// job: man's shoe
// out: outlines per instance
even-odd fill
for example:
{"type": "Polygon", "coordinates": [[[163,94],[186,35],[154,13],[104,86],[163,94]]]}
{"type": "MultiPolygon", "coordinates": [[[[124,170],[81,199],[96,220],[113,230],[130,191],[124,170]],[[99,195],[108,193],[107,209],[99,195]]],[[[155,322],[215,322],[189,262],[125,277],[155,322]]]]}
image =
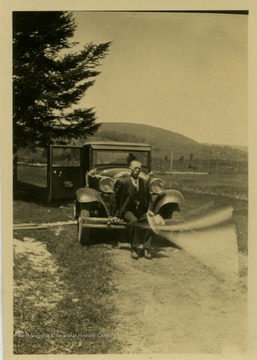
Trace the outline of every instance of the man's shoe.
{"type": "Polygon", "coordinates": [[[131,253],[131,258],[137,260],[138,260],[139,257],[136,251],[137,250],[132,250],[131,253]]]}
{"type": "Polygon", "coordinates": [[[144,249],[143,252],[143,254],[145,258],[150,260],[151,258],[152,260],[152,256],[151,253],[146,249],[144,249]]]}

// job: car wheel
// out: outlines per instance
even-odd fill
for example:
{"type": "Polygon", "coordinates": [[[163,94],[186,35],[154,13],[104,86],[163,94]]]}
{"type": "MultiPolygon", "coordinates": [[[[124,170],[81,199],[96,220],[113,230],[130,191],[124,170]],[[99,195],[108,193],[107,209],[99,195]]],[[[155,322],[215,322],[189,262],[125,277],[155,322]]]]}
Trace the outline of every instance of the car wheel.
{"type": "MultiPolygon", "coordinates": [[[[85,245],[90,242],[90,230],[84,226],[83,227],[82,222],[81,213],[78,219],[78,240],[80,244],[85,245]]],[[[83,217],[89,217],[89,211],[87,210],[83,210],[83,217]]]]}

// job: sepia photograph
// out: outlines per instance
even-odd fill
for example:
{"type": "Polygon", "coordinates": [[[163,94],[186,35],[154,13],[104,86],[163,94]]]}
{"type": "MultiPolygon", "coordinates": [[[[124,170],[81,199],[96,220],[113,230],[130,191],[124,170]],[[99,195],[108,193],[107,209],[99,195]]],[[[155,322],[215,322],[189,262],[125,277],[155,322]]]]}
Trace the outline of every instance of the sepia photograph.
{"type": "Polygon", "coordinates": [[[11,320],[3,329],[8,335],[8,358],[25,358],[29,355],[65,356],[112,355],[120,356],[205,355],[248,357],[255,346],[249,338],[253,329],[249,307],[249,222],[249,98],[249,11],[247,7],[229,10],[181,9],[74,9],[14,9],[11,13],[11,89],[11,132],[9,170],[11,222],[9,245],[2,245],[3,274],[8,269],[9,280],[7,293],[11,295],[8,316],[11,320]]]}

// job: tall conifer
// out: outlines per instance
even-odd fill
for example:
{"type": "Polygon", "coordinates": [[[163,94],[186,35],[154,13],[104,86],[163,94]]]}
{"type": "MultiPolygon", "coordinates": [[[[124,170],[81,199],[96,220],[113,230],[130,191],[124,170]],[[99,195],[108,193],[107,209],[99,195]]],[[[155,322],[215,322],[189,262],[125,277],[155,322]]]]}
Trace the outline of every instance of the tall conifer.
{"type": "Polygon", "coordinates": [[[96,121],[96,114],[94,108],[73,108],[72,106],[78,104],[85,93],[94,83],[95,79],[101,72],[97,69],[108,52],[110,42],[96,45],[92,43],[86,44],[82,50],[75,52],[70,51],[77,44],[71,41],[76,28],[75,21],[72,12],[45,12],[13,12],[13,137],[14,153],[20,148],[31,146],[44,146],[54,143],[64,144],[74,138],[85,137],[94,133],[100,125],[96,121]]]}

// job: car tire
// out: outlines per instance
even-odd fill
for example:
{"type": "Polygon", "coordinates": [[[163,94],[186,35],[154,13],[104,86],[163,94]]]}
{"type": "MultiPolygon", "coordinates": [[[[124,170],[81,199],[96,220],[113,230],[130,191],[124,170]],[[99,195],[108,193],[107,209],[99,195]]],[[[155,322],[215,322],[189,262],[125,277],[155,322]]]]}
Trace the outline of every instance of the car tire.
{"type": "MultiPolygon", "coordinates": [[[[85,245],[89,243],[90,239],[90,230],[84,226],[82,225],[82,221],[81,214],[78,219],[78,240],[81,245],[85,245]]],[[[90,215],[90,214],[88,210],[83,210],[83,217],[89,217],[90,215]]]]}

